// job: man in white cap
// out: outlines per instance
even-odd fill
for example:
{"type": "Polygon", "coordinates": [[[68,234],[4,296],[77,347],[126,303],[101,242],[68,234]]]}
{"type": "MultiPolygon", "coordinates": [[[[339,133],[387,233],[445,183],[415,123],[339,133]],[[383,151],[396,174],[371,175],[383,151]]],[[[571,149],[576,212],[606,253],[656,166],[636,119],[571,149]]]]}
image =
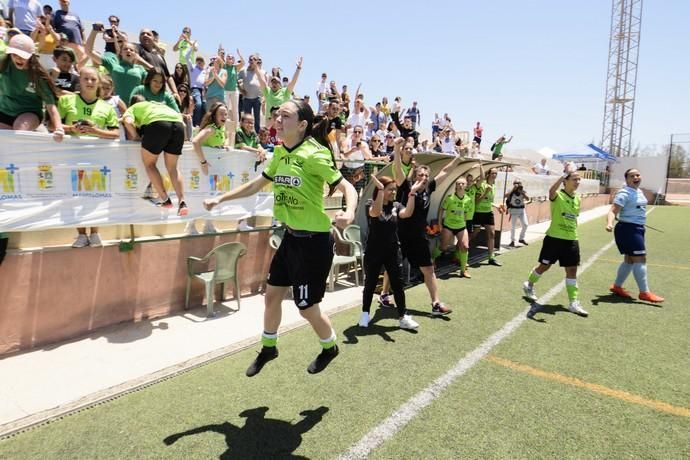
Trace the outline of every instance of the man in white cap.
{"type": "Polygon", "coordinates": [[[35,45],[32,39],[27,35],[21,34],[11,38],[5,51],[9,57],[3,58],[10,61],[0,67],[5,69],[0,72],[0,129],[8,129],[33,131],[40,125],[44,117],[43,110],[44,104],[54,128],[53,136],[55,141],[59,142],[63,140],[64,132],[59,114],[56,106],[57,92],[53,81],[34,55],[35,45]]]}

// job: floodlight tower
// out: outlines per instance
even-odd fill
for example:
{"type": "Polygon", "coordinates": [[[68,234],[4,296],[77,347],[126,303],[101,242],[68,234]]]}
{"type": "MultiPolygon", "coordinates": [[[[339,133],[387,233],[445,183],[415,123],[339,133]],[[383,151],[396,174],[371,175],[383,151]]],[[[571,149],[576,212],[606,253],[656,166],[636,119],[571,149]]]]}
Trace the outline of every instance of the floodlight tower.
{"type": "Polygon", "coordinates": [[[605,107],[603,122],[601,148],[615,156],[629,156],[631,152],[632,132],[641,26],[642,0],[612,0],[612,8],[605,107]]]}

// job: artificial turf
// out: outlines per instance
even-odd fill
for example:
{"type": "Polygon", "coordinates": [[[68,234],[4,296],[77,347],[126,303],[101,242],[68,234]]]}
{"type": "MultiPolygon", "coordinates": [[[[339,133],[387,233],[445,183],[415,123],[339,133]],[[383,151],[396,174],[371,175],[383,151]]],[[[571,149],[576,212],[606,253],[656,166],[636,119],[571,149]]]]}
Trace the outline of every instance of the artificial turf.
{"type": "MultiPolygon", "coordinates": [[[[439,282],[442,299],[456,310],[447,318],[431,318],[427,291],[422,284],[407,291],[409,309],[421,326],[417,334],[398,329],[394,311],[379,309],[367,331],[355,326],[360,312],[354,308],[332,317],[342,353],[322,375],[307,375],[306,366],[320,349],[311,328],[300,329],[279,338],[280,356],[251,380],[243,372],[257,351],[247,350],[114,400],[0,441],[0,459],[49,458],[185,458],[337,458],[385,418],[529,306],[521,296],[521,285],[537,257],[539,243],[501,255],[502,268],[483,265],[472,270],[472,280],[452,276],[439,282]]],[[[370,454],[372,458],[471,458],[620,457],[681,458],[690,456],[690,420],[557,382],[542,379],[484,360],[464,374],[395,436],[370,454]]],[[[686,286],[690,269],[690,245],[682,223],[690,220],[689,208],[662,207],[650,214],[649,222],[666,233],[647,232],[651,288],[668,298],[661,307],[639,302],[621,302],[607,294],[620,257],[612,247],[580,277],[581,298],[590,318],[581,318],[567,312],[565,290],[549,301],[542,311],[491,351],[492,356],[685,408],[690,407],[690,368],[687,306],[690,301],[686,286]]],[[[583,262],[611,240],[602,218],[579,227],[583,262]]],[[[537,285],[540,294],[563,281],[563,270],[554,266],[537,285]]],[[[633,292],[634,281],[631,276],[626,286],[633,292]]]]}

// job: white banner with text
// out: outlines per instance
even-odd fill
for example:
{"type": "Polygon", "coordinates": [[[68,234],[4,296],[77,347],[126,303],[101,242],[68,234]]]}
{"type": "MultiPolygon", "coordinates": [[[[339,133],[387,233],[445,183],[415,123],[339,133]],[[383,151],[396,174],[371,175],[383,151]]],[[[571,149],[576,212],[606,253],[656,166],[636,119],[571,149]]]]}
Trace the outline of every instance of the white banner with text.
{"type": "Polygon", "coordinates": [[[149,181],[141,158],[140,143],[68,137],[61,143],[54,142],[51,135],[29,132],[0,131],[0,231],[41,230],[50,228],[120,224],[156,224],[201,218],[234,220],[255,215],[268,216],[272,214],[273,196],[270,185],[254,196],[223,203],[210,212],[203,209],[203,200],[232,190],[260,175],[266,163],[257,163],[254,154],[244,151],[203,148],[209,164],[209,174],[204,176],[191,144],[186,143],[177,166],[183,182],[184,198],[189,208],[189,215],[183,218],[177,216],[178,201],[165,166],[164,159],[160,158],[157,165],[173,203],[173,209],[158,207],[155,199],[143,198],[149,181]]]}

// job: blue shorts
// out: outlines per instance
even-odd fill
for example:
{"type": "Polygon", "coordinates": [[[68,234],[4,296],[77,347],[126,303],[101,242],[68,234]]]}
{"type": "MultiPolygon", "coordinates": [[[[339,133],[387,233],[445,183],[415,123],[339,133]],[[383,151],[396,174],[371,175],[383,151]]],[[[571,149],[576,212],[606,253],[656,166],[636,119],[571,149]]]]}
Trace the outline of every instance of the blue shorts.
{"type": "Polygon", "coordinates": [[[618,222],[614,228],[615,241],[619,251],[622,254],[630,256],[646,256],[646,251],[644,239],[645,231],[645,227],[642,225],[624,222],[618,222]]]}

